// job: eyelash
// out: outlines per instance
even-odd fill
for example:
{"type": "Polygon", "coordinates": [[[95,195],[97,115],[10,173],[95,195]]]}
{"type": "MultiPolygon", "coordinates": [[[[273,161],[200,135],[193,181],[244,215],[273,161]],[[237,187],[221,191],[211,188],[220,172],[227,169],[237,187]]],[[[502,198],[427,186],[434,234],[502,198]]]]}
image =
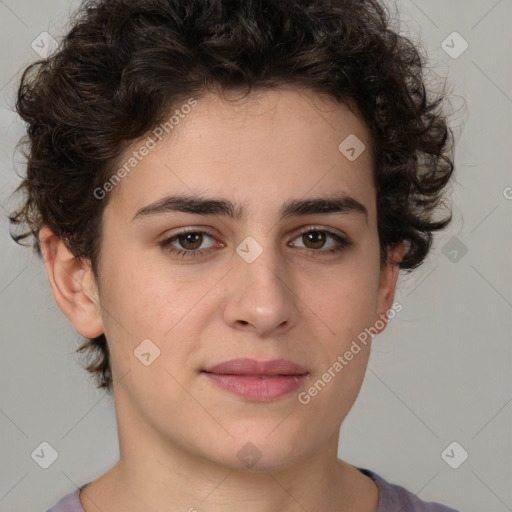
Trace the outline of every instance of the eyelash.
{"type": "MultiPolygon", "coordinates": [[[[172,248],[171,243],[178,239],[181,236],[189,233],[206,235],[214,240],[216,238],[208,231],[191,229],[182,231],[166,239],[159,243],[160,247],[164,248],[168,252],[178,257],[191,257],[202,256],[205,251],[197,250],[184,250],[172,248]]],[[[310,253],[314,253],[314,256],[318,256],[318,253],[325,255],[332,254],[336,254],[344,250],[352,245],[350,241],[336,233],[328,230],[310,227],[299,233],[295,238],[298,238],[307,233],[314,232],[326,233],[326,234],[334,239],[338,244],[338,246],[332,249],[323,250],[321,249],[303,249],[310,253]]]]}

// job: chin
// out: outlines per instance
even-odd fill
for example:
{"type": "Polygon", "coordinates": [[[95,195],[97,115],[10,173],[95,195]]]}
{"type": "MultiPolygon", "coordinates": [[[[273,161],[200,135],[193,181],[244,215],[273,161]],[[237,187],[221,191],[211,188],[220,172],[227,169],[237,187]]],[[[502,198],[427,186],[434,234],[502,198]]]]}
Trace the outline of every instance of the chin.
{"type": "Polygon", "coordinates": [[[238,433],[233,429],[226,427],[233,437],[224,435],[225,443],[219,443],[219,439],[212,442],[207,448],[216,447],[215,453],[211,453],[209,459],[237,470],[244,469],[255,471],[273,471],[285,469],[296,464],[298,459],[306,457],[297,447],[303,447],[304,439],[298,435],[294,437],[291,432],[286,432],[275,427],[280,423],[272,420],[272,422],[265,422],[265,426],[257,427],[253,424],[242,429],[243,433],[238,433]]]}

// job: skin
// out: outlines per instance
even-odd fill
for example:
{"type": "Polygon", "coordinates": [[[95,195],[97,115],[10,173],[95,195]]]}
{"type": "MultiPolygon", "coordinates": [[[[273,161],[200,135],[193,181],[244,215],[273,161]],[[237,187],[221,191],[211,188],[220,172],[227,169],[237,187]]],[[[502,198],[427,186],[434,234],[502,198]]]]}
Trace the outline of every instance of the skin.
{"type": "MultiPolygon", "coordinates": [[[[362,120],[345,105],[305,90],[281,89],[252,95],[244,100],[229,102],[212,93],[199,98],[197,106],[114,188],[104,211],[99,279],[95,279],[87,262],[76,261],[63,243],[45,226],[40,234],[45,264],[56,302],[80,334],[89,338],[105,332],[109,344],[120,447],[119,463],[83,489],[79,497],[85,511],[239,511],[260,512],[337,511],[376,512],[379,492],[373,481],[337,457],[340,426],[358,395],[367,366],[370,342],[306,406],[298,402],[297,393],[308,389],[347,350],[359,333],[370,327],[392,307],[398,271],[396,264],[380,267],[376,207],[369,134],[362,120]],[[298,390],[268,403],[245,400],[213,385],[199,370],[234,357],[250,357],[261,360],[285,358],[307,367],[308,381],[298,390]],[[138,209],[176,192],[225,199],[242,204],[248,212],[243,222],[219,215],[168,212],[131,221],[138,209]],[[279,210],[286,200],[324,197],[334,192],[346,193],[366,206],[368,217],[354,212],[332,214],[318,213],[279,220],[279,210]],[[182,259],[158,244],[188,226],[213,234],[194,244],[204,255],[182,259]],[[300,234],[306,228],[329,231],[346,237],[353,243],[335,255],[324,252],[338,243],[329,236],[318,246],[300,234]],[[352,163],[339,152],[338,145],[351,133],[365,143],[367,149],[352,163]],[[160,356],[146,367],[132,352],[147,337],[160,349],[160,356]],[[264,250],[254,262],[248,264],[235,250],[250,235],[264,250]],[[262,453],[256,465],[248,469],[236,454],[249,441],[262,453]]],[[[388,256],[396,262],[403,256],[403,244],[388,250],[388,256]]],[[[175,239],[171,247],[185,251],[188,246],[175,239]]],[[[142,144],[139,140],[126,151],[126,159],[142,144]]]]}

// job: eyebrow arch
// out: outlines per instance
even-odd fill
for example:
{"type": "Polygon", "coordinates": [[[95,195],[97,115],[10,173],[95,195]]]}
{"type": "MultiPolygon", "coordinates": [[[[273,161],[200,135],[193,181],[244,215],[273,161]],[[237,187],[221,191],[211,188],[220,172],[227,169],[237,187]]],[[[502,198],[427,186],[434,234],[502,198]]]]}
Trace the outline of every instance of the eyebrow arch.
{"type": "MultiPolygon", "coordinates": [[[[133,217],[132,221],[155,215],[178,211],[188,213],[204,215],[223,215],[240,222],[246,220],[246,211],[242,205],[223,198],[213,198],[185,195],[171,195],[163,198],[139,209],[133,217]]],[[[368,221],[368,213],[366,207],[358,201],[346,194],[333,194],[326,197],[303,199],[292,199],[283,204],[279,212],[280,220],[295,216],[301,216],[313,214],[328,214],[337,213],[346,214],[355,213],[364,216],[368,221]]]]}

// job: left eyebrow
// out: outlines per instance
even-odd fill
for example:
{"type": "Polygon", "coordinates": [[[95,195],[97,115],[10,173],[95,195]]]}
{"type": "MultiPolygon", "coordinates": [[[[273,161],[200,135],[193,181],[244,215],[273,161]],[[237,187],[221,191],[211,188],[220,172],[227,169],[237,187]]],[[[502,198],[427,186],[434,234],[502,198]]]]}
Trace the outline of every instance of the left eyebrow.
{"type": "MultiPolygon", "coordinates": [[[[132,219],[133,221],[155,215],[178,211],[202,215],[223,215],[240,222],[246,220],[246,211],[242,204],[235,203],[223,198],[212,198],[183,195],[175,195],[165,197],[138,210],[132,219]]],[[[368,213],[366,207],[355,199],[345,194],[335,194],[327,197],[303,199],[292,199],[283,204],[280,210],[280,220],[294,216],[303,216],[313,214],[346,214],[355,213],[368,219],[368,213]]]]}

